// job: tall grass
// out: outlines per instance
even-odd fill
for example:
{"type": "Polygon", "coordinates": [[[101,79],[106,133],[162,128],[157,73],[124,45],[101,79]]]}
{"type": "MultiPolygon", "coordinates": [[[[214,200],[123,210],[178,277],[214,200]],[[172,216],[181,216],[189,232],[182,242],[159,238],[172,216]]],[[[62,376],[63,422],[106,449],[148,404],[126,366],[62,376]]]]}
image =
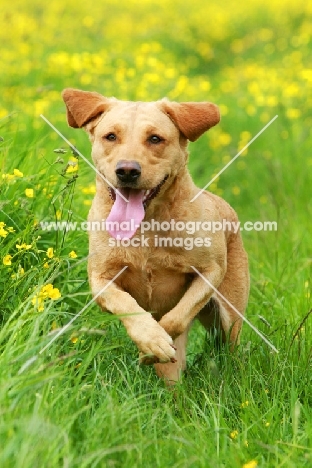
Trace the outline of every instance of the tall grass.
{"type": "Polygon", "coordinates": [[[310,467],[312,462],[311,365],[311,116],[310,112],[312,75],[310,69],[312,12],[308,2],[267,0],[240,5],[231,0],[222,3],[150,1],[62,2],[55,0],[47,4],[34,0],[16,1],[14,5],[1,1],[3,21],[0,33],[2,47],[0,121],[0,345],[1,349],[0,372],[0,466],[5,468],[64,467],[246,467],[310,467]],[[116,318],[103,314],[95,304],[89,306],[57,340],[56,335],[91,299],[86,273],[87,241],[86,232],[50,232],[40,229],[40,221],[66,220],[85,221],[94,192],[94,174],[38,116],[41,112],[89,158],[90,147],[86,134],[68,128],[59,91],[68,86],[94,90],[123,99],[153,100],[164,96],[178,100],[209,100],[221,105],[222,123],[190,147],[190,170],[198,186],[203,186],[276,114],[277,120],[208,189],[224,197],[237,211],[241,221],[278,221],[277,232],[242,232],[250,263],[252,285],[247,317],[280,351],[276,354],[245,324],[240,347],[231,355],[226,348],[218,350],[197,322],[191,330],[188,348],[188,370],[174,391],[168,390],[149,367],[139,367],[137,351],[116,318]]]}

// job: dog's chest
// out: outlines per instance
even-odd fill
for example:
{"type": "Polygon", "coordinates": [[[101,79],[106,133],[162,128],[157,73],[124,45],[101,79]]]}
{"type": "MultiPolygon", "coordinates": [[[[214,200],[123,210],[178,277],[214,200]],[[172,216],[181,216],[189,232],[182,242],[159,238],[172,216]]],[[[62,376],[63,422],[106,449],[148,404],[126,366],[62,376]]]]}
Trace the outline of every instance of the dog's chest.
{"type": "Polygon", "coordinates": [[[167,312],[177,304],[185,292],[193,278],[193,274],[185,271],[181,267],[181,263],[177,264],[173,264],[172,259],[162,257],[160,262],[152,256],[146,261],[143,257],[140,262],[139,254],[135,262],[129,262],[125,271],[120,277],[119,286],[135,298],[139,305],[146,310],[156,312],[161,315],[167,312]]]}
{"type": "Polygon", "coordinates": [[[174,247],[169,244],[165,246],[157,247],[150,243],[146,246],[141,245],[129,247],[121,245],[117,246],[109,251],[110,255],[106,259],[104,267],[106,271],[111,271],[113,276],[126,266],[126,270],[115,280],[119,287],[130,294],[144,310],[156,312],[161,315],[172,309],[180,300],[184,295],[195,275],[192,265],[200,269],[210,261],[210,250],[206,248],[201,248],[187,249],[184,247],[174,247]]]}

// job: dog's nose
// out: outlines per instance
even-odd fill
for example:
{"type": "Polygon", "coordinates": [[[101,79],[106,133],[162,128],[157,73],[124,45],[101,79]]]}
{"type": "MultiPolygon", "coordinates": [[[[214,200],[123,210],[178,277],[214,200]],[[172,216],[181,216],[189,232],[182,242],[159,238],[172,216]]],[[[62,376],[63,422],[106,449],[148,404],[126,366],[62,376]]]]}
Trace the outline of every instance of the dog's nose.
{"type": "Polygon", "coordinates": [[[118,179],[122,182],[127,182],[129,183],[134,182],[140,177],[141,173],[141,168],[140,164],[136,161],[132,161],[122,160],[117,163],[115,172],[117,176],[118,179]]]}

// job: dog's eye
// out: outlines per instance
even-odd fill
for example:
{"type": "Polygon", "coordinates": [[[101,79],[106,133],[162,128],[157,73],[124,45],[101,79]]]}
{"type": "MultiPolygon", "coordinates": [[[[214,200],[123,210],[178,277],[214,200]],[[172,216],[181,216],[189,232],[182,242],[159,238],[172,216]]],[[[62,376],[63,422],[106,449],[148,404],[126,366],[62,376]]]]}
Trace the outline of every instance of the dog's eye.
{"type": "Polygon", "coordinates": [[[117,138],[115,134],[114,133],[111,133],[107,134],[104,138],[109,141],[116,141],[117,138]]]}
{"type": "Polygon", "coordinates": [[[163,139],[157,135],[151,135],[148,139],[149,142],[153,144],[157,144],[161,142],[162,140],[163,142],[163,139]]]}

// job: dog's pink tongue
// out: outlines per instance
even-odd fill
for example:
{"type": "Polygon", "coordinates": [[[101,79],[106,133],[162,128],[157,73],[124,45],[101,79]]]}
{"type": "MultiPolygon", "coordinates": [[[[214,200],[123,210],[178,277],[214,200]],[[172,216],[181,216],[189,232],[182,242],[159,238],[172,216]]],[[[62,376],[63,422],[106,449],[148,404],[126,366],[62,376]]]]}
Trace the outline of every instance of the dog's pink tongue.
{"type": "Polygon", "coordinates": [[[120,237],[120,239],[126,238],[128,239],[132,238],[144,217],[145,216],[145,212],[143,204],[144,190],[126,189],[118,189],[118,193],[116,190],[116,199],[110,212],[106,220],[111,225],[108,225],[108,232],[115,238],[120,237]],[[127,202],[120,196],[120,192],[129,201],[127,202]]]}

